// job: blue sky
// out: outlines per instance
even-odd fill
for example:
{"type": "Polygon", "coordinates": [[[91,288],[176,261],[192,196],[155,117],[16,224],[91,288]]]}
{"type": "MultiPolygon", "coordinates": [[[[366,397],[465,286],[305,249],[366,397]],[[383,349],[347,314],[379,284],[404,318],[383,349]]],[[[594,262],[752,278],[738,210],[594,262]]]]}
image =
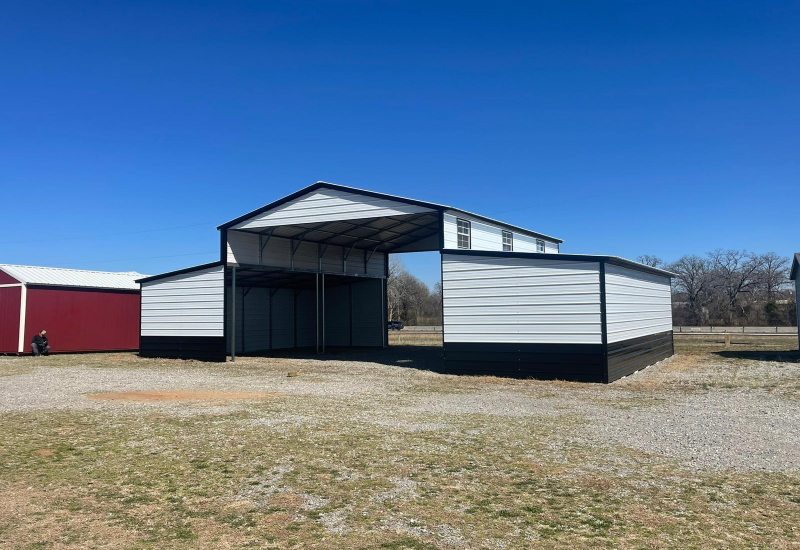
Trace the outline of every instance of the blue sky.
{"type": "MultiPolygon", "coordinates": [[[[652,253],[668,260],[720,247],[772,251],[788,256],[799,249],[797,212],[800,168],[800,5],[796,2],[221,2],[24,2],[5,3],[0,25],[0,185],[3,207],[0,219],[0,262],[48,265],[155,273],[214,260],[218,250],[216,225],[321,179],[449,204],[564,238],[563,252],[635,256],[652,253]]],[[[410,268],[430,283],[439,279],[436,257],[406,258],[410,268]]]]}

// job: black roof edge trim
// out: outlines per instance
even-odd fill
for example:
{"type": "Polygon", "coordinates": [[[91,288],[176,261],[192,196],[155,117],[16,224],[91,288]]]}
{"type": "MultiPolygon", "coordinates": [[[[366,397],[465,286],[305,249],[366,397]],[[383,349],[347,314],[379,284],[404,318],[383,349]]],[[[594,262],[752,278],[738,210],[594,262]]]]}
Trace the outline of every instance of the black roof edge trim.
{"type": "Polygon", "coordinates": [[[219,261],[218,261],[208,263],[172,271],[136,280],[135,282],[140,283],[148,282],[165,278],[172,276],[194,272],[214,267],[223,266],[225,262],[219,261]]]}
{"type": "Polygon", "coordinates": [[[518,258],[539,259],[571,261],[581,261],[602,262],[631,268],[640,271],[663,276],[671,278],[676,276],[674,273],[642,264],[634,261],[615,256],[580,254],[565,254],[557,253],[553,254],[543,253],[512,252],[490,251],[456,249],[442,249],[441,254],[447,254],[473,256],[506,257],[518,258]]]}
{"type": "Polygon", "coordinates": [[[505,226],[515,230],[561,244],[563,240],[541,233],[500,221],[492,218],[449,206],[440,204],[412,199],[395,195],[377,192],[323,181],[318,181],[291,194],[218,226],[218,230],[228,229],[241,222],[321,188],[326,188],[389,200],[393,200],[442,212],[449,210],[471,216],[492,223],[505,226]]]}

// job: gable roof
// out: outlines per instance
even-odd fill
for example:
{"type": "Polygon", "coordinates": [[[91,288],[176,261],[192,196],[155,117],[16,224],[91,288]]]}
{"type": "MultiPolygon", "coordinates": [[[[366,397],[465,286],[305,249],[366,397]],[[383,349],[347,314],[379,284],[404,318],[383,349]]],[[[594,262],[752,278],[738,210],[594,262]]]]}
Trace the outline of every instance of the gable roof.
{"type": "Polygon", "coordinates": [[[800,253],[796,253],[794,256],[791,269],[790,278],[792,280],[797,280],[798,276],[800,276],[800,253]]]}
{"type": "Polygon", "coordinates": [[[441,204],[417,200],[399,196],[371,191],[322,181],[317,182],[298,191],[218,226],[219,230],[227,229],[246,220],[320,189],[326,188],[380,199],[389,200],[439,211],[447,210],[464,214],[480,220],[506,227],[515,231],[536,237],[546,239],[552,242],[563,243],[561,239],[504,222],[457,208],[441,204]]]}
{"type": "Polygon", "coordinates": [[[0,264],[0,269],[23,284],[70,287],[129,290],[139,290],[139,285],[135,280],[146,276],[136,272],[111,272],[48,267],[5,264],[0,264]]]}

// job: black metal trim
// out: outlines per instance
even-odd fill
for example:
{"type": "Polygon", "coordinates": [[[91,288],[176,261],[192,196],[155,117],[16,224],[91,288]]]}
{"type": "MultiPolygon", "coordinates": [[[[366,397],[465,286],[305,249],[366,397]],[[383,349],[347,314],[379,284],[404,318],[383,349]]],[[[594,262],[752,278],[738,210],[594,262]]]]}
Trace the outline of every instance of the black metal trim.
{"type": "Polygon", "coordinates": [[[224,265],[224,262],[220,261],[216,261],[173,271],[164,273],[136,280],[135,282],[142,283],[158,280],[172,276],[194,272],[224,265]]]}
{"type": "Polygon", "coordinates": [[[608,381],[612,382],[674,355],[674,338],[672,330],[625,340],[608,344],[606,360],[608,365],[607,371],[608,381]]]}
{"type": "Polygon", "coordinates": [[[153,358],[195,359],[204,361],[223,362],[227,360],[226,340],[224,336],[218,337],[178,336],[142,336],[139,351],[139,356],[153,358]]]}
{"type": "Polygon", "coordinates": [[[446,371],[461,374],[488,375],[517,378],[559,379],[592,382],[606,382],[606,376],[601,344],[503,343],[446,343],[444,345],[444,356],[446,371]]]}
{"type": "Polygon", "coordinates": [[[561,261],[579,261],[602,262],[629,268],[639,271],[658,275],[670,278],[675,277],[674,273],[645,265],[629,260],[615,256],[595,255],[573,254],[563,254],[516,252],[488,251],[459,249],[443,249],[441,254],[495,257],[533,259],[543,259],[561,261]]]}
{"type": "Polygon", "coordinates": [[[798,274],[799,269],[800,271],[800,253],[796,253],[793,258],[792,265],[790,273],[790,280],[797,280],[798,274]]]}
{"type": "Polygon", "coordinates": [[[605,382],[609,383],[608,368],[608,339],[607,316],[606,280],[606,272],[605,268],[606,262],[602,259],[599,264],[600,305],[601,313],[601,339],[603,362],[603,369],[605,376],[605,382]]]}

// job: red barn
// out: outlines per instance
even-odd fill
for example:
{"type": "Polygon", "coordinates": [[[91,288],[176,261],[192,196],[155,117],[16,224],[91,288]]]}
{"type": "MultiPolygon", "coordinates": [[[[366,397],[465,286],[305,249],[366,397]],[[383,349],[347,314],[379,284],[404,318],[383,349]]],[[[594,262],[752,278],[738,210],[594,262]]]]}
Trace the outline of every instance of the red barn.
{"type": "Polygon", "coordinates": [[[139,345],[140,313],[140,289],[136,280],[145,276],[134,272],[108,272],[0,264],[0,354],[30,353],[32,337],[42,329],[46,329],[53,353],[100,351],[137,350],[139,345]]]}

